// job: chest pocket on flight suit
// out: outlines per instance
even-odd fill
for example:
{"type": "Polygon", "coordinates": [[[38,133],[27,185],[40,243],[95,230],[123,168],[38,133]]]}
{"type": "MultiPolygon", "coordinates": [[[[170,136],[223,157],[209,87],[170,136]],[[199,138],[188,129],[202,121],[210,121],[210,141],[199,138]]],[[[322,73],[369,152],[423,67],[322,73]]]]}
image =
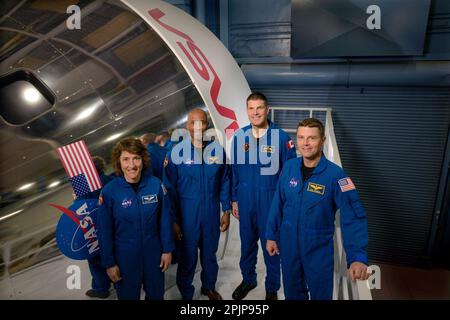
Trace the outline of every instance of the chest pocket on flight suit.
{"type": "Polygon", "coordinates": [[[141,196],[141,207],[143,211],[144,218],[146,231],[147,235],[152,235],[157,234],[158,230],[158,213],[159,201],[163,201],[159,198],[157,194],[152,194],[150,199],[147,198],[147,201],[156,201],[154,202],[144,204],[145,200],[142,199],[143,197],[141,196]]]}
{"type": "Polygon", "coordinates": [[[131,197],[125,198],[118,198],[114,200],[114,204],[115,232],[115,237],[117,244],[128,245],[126,246],[133,244],[136,239],[137,233],[137,219],[138,221],[137,208],[138,204],[136,203],[136,199],[131,197]],[[127,203],[127,200],[131,200],[131,204],[127,203]]]}
{"type": "Polygon", "coordinates": [[[118,198],[116,201],[118,202],[114,204],[114,206],[115,218],[120,222],[128,223],[133,224],[135,219],[134,214],[136,203],[133,202],[137,201],[133,198],[129,197],[125,199],[118,198]],[[132,202],[130,204],[127,203],[127,200],[132,202]]]}
{"type": "Polygon", "coordinates": [[[326,190],[324,195],[310,195],[311,198],[308,201],[305,208],[305,214],[306,224],[308,228],[318,230],[325,231],[326,233],[330,232],[334,232],[334,215],[331,211],[331,205],[328,203],[326,190]]]}
{"type": "Polygon", "coordinates": [[[193,198],[197,197],[200,190],[200,176],[199,165],[191,164],[187,164],[183,163],[178,166],[178,177],[179,183],[178,187],[179,193],[181,197],[193,198]]]}
{"type": "Polygon", "coordinates": [[[299,202],[300,197],[299,190],[301,186],[300,178],[294,177],[285,182],[284,188],[284,192],[285,200],[283,207],[283,223],[289,226],[293,224],[295,219],[297,219],[297,215],[299,214],[298,210],[301,204],[299,202]]]}
{"type": "MultiPolygon", "coordinates": [[[[266,163],[260,163],[258,170],[259,178],[259,188],[269,190],[275,190],[277,184],[280,171],[280,165],[279,156],[276,152],[278,151],[272,147],[273,152],[263,151],[260,145],[260,157],[262,153],[264,158],[263,161],[266,163]],[[278,158],[278,165],[277,163],[278,158]]],[[[267,150],[268,146],[264,149],[267,150]]]]}
{"type": "Polygon", "coordinates": [[[220,183],[220,179],[221,175],[218,173],[220,173],[221,165],[217,164],[209,164],[204,167],[205,173],[207,177],[208,189],[209,194],[215,194],[214,190],[219,187],[220,183]]]}

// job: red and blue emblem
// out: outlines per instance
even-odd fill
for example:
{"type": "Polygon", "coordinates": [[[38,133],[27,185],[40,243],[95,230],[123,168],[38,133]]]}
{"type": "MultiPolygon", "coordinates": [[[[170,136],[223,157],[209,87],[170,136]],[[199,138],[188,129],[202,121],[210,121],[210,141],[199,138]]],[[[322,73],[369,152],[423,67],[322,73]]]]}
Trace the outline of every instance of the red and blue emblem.
{"type": "Polygon", "coordinates": [[[94,199],[80,200],[74,200],[72,205],[67,208],[54,204],[49,204],[59,210],[63,213],[60,218],[56,228],[56,241],[59,248],[64,255],[72,259],[78,260],[82,260],[95,257],[99,254],[100,250],[97,232],[97,213],[99,209],[98,200],[94,199]]]}
{"type": "Polygon", "coordinates": [[[122,208],[126,208],[124,209],[131,207],[132,205],[132,199],[123,199],[121,204],[122,208]]]}
{"type": "Polygon", "coordinates": [[[298,180],[294,178],[292,178],[289,182],[289,187],[291,188],[295,188],[298,184],[298,180]]]}

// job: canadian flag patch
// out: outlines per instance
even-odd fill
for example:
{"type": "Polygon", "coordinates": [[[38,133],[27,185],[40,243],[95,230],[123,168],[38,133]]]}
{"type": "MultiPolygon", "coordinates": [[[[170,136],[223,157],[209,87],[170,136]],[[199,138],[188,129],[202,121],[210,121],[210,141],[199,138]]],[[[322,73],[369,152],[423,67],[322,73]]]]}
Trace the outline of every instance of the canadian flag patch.
{"type": "Polygon", "coordinates": [[[294,148],[295,146],[292,140],[288,140],[290,141],[286,142],[286,146],[288,150],[294,148]]]}

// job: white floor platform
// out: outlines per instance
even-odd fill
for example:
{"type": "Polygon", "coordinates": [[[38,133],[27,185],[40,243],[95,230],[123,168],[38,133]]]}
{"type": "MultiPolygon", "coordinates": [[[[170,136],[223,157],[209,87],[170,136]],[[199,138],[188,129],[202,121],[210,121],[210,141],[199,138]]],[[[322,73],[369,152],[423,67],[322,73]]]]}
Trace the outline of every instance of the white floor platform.
{"type": "MultiPolygon", "coordinates": [[[[91,276],[86,261],[77,261],[61,256],[41,265],[13,275],[0,281],[0,299],[25,300],[33,299],[40,300],[84,300],[91,299],[84,294],[90,287],[91,276]],[[80,269],[80,289],[67,289],[67,280],[72,275],[66,272],[70,265],[77,265],[80,269]]],[[[229,241],[223,259],[219,261],[219,272],[216,289],[226,300],[231,300],[232,293],[242,280],[239,267],[240,245],[238,222],[232,216],[229,234],[229,241]]],[[[265,290],[264,286],[265,268],[260,247],[258,258],[257,270],[258,278],[258,286],[248,294],[245,299],[254,300],[261,300],[265,298],[265,290]]],[[[165,300],[180,300],[181,296],[175,284],[176,264],[170,267],[166,274],[166,289],[165,300]]],[[[207,300],[206,296],[200,295],[200,268],[198,264],[194,282],[195,290],[194,300],[207,300]]],[[[220,240],[218,256],[222,251],[225,237],[223,233],[220,240]]],[[[279,299],[285,299],[282,288],[279,292],[279,299]]],[[[108,299],[112,300],[117,299],[113,289],[112,294],[108,299]]]]}

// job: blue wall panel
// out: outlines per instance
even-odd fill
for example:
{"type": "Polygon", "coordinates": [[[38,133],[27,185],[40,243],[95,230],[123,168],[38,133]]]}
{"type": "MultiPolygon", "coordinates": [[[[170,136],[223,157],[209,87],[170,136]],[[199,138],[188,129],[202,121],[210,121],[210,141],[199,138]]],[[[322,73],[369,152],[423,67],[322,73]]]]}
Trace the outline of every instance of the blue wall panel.
{"type": "Polygon", "coordinates": [[[432,88],[347,88],[343,87],[325,88],[316,87],[300,88],[296,87],[286,88],[254,88],[267,94],[270,105],[276,106],[331,107],[333,111],[334,126],[343,166],[357,186],[363,203],[368,213],[369,233],[369,252],[370,262],[383,261],[414,265],[420,261],[426,250],[450,121],[450,94],[448,89],[432,88]]]}

